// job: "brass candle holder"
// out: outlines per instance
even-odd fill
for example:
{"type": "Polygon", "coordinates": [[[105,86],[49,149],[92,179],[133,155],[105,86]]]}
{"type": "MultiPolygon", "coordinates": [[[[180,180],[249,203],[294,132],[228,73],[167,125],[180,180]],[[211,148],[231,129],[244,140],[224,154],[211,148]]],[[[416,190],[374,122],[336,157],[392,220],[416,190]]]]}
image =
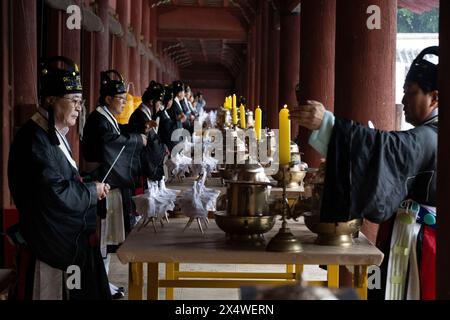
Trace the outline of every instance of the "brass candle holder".
{"type": "Polygon", "coordinates": [[[300,242],[291,232],[287,225],[287,218],[291,216],[290,211],[291,209],[288,201],[286,189],[287,185],[285,179],[289,166],[282,166],[283,177],[282,182],[283,180],[282,189],[283,187],[282,196],[282,225],[277,234],[271,239],[266,248],[267,251],[278,252],[298,252],[302,251],[302,247],[300,242]]]}

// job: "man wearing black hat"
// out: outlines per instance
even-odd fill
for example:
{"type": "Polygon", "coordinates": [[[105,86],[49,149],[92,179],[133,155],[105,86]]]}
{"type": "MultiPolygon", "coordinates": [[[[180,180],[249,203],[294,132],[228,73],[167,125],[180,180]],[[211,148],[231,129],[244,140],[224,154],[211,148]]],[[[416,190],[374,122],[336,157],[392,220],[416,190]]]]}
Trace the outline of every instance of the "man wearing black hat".
{"type": "Polygon", "coordinates": [[[10,237],[18,246],[18,284],[10,297],[14,299],[110,299],[109,287],[96,236],[97,201],[105,198],[109,191],[109,185],[97,181],[85,183],[80,176],[77,165],[72,156],[70,145],[65,137],[70,127],[75,125],[83,103],[81,82],[77,65],[72,61],[63,57],[53,57],[42,62],[40,66],[40,96],[41,104],[38,110],[17,133],[10,149],[8,170],[9,184],[12,196],[19,212],[19,224],[8,232],[10,237]],[[73,287],[66,286],[67,270],[71,267],[78,268],[81,282],[73,287]],[[57,63],[64,64],[66,68],[58,68],[57,63]]]}
{"type": "Polygon", "coordinates": [[[186,116],[186,111],[184,107],[182,106],[182,102],[184,99],[185,93],[185,89],[184,84],[180,81],[174,81],[172,84],[173,93],[174,97],[173,102],[173,107],[168,112],[172,120],[177,123],[177,128],[182,128],[184,123],[188,120],[186,116]]]}
{"type": "Polygon", "coordinates": [[[159,128],[158,124],[160,120],[157,116],[157,111],[164,107],[162,103],[165,93],[163,85],[155,82],[153,80],[142,96],[142,104],[134,111],[129,120],[129,125],[131,132],[143,134],[147,136],[147,145],[143,150],[141,154],[141,171],[144,177],[153,181],[160,181],[164,176],[163,165],[166,149],[158,134],[159,128]]]}
{"type": "Polygon", "coordinates": [[[99,207],[102,219],[101,238],[103,257],[106,257],[106,265],[108,270],[107,244],[112,248],[123,242],[127,234],[135,224],[135,215],[131,192],[139,185],[140,152],[147,143],[147,135],[128,132],[128,126],[119,125],[114,116],[123,112],[126,101],[127,88],[122,77],[116,70],[109,70],[101,73],[101,81],[99,105],[88,117],[83,131],[82,152],[87,163],[93,170],[93,178],[106,181],[111,187],[111,191],[99,207]]]}
{"type": "Polygon", "coordinates": [[[321,221],[334,222],[346,221],[357,218],[364,218],[376,223],[383,223],[378,234],[377,245],[385,254],[382,269],[383,282],[381,290],[370,290],[369,294],[374,298],[397,299],[435,299],[435,225],[437,146],[438,108],[438,66],[424,59],[426,55],[438,55],[438,47],[431,47],[422,51],[414,61],[406,78],[403,101],[406,120],[416,127],[412,130],[400,132],[386,132],[370,129],[352,121],[338,118],[324,108],[320,102],[309,101],[293,116],[298,118],[301,125],[313,131],[309,143],[325,157],[327,165],[321,210],[321,221]],[[412,234],[410,240],[406,234],[412,234]]]}

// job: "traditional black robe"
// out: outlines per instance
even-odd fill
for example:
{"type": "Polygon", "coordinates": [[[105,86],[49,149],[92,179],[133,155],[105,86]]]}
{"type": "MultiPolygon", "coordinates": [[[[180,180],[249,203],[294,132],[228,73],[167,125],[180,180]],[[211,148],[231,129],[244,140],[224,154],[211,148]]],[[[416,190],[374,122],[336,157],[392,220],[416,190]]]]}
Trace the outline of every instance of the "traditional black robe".
{"type": "Polygon", "coordinates": [[[102,181],[104,177],[118,155],[123,146],[126,147],[114,166],[106,181],[111,187],[128,188],[134,189],[138,184],[137,177],[139,177],[139,155],[143,147],[143,142],[141,136],[135,133],[129,133],[127,126],[120,126],[116,127],[113,120],[108,118],[95,109],[89,116],[86,122],[83,132],[83,138],[81,143],[83,155],[86,161],[98,163],[99,167],[93,173],[93,178],[102,181]]]}
{"type": "MultiPolygon", "coordinates": [[[[95,183],[83,183],[78,171],[68,160],[59,146],[51,143],[46,129],[47,123],[44,117],[36,113],[17,133],[10,149],[8,169],[9,187],[19,214],[19,230],[26,244],[21,246],[20,252],[28,252],[28,262],[18,260],[23,272],[33,274],[35,260],[37,259],[55,268],[65,272],[70,265],[80,266],[82,290],[71,290],[70,299],[110,299],[110,293],[106,274],[98,245],[92,242],[96,229],[96,215],[97,195],[95,183]]],[[[30,289],[33,280],[31,276],[26,286],[30,289]]],[[[27,294],[20,298],[32,298],[29,289],[27,294]]],[[[23,279],[24,275],[19,273],[19,277],[23,279]]]]}
{"type": "MultiPolygon", "coordinates": [[[[423,124],[409,131],[397,132],[386,132],[370,129],[348,120],[336,119],[328,150],[324,192],[322,197],[321,220],[331,222],[346,221],[357,218],[364,218],[376,223],[381,223],[377,238],[376,245],[385,255],[381,266],[382,288],[369,290],[369,299],[384,300],[392,231],[396,212],[401,202],[406,199],[411,199],[421,204],[435,207],[437,199],[436,186],[438,117],[434,116],[423,124]]],[[[422,256],[433,257],[434,253],[430,250],[436,242],[428,236],[432,231],[427,225],[422,225],[418,236],[416,248],[419,262],[422,256]]],[[[434,287],[434,277],[425,278],[429,265],[433,265],[433,260],[426,264],[419,263],[419,269],[424,268],[421,272],[421,297],[430,296],[423,291],[434,287]]],[[[429,270],[431,275],[435,270],[429,270]]]]}
{"type": "Polygon", "coordinates": [[[168,110],[167,111],[172,121],[176,123],[176,128],[183,128],[183,125],[179,118],[184,112],[183,108],[179,101],[178,101],[174,97],[172,107],[168,110]]]}
{"type": "Polygon", "coordinates": [[[325,186],[322,201],[321,220],[330,222],[345,221],[357,218],[364,218],[376,223],[380,223],[387,220],[393,216],[402,201],[408,198],[425,205],[436,206],[437,133],[437,116],[412,130],[399,132],[387,132],[369,129],[352,121],[337,118],[328,148],[325,186]]]}
{"type": "MultiPolygon", "coordinates": [[[[144,177],[154,181],[160,181],[164,175],[163,165],[166,147],[153,127],[147,135],[147,144],[143,149],[141,153],[141,172],[144,177]]],[[[141,106],[134,111],[129,120],[129,127],[131,131],[136,133],[145,134],[145,124],[151,120],[156,120],[156,116],[153,116],[149,113],[143,111],[144,106],[141,106]]]]}

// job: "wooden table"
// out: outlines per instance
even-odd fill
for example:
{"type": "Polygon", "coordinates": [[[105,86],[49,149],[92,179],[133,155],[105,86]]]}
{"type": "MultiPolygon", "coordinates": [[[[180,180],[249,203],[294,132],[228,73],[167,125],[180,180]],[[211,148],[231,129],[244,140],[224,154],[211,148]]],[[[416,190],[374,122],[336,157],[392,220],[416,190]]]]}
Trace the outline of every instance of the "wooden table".
{"type": "MultiPolygon", "coordinates": [[[[315,236],[301,223],[290,223],[291,231],[298,237],[302,244],[304,250],[299,253],[288,253],[268,252],[263,248],[238,248],[227,245],[225,233],[218,228],[212,219],[204,236],[194,228],[181,232],[188,219],[171,219],[169,224],[156,233],[148,227],[137,231],[136,227],[129,235],[124,243],[117,251],[118,257],[123,264],[129,263],[129,299],[142,299],[144,282],[143,275],[144,262],[148,267],[147,290],[147,299],[158,299],[158,288],[166,288],[166,299],[173,299],[173,288],[238,288],[245,285],[273,285],[288,284],[300,280],[304,265],[327,265],[327,281],[318,281],[307,283],[311,285],[320,285],[335,288],[339,287],[339,265],[355,266],[354,279],[355,287],[362,299],[367,298],[367,267],[371,265],[380,265],[384,255],[361,234],[352,247],[347,248],[327,246],[319,246],[314,244],[315,236]],[[179,270],[179,263],[212,264],[275,264],[286,265],[286,272],[280,273],[187,272],[179,270]],[[159,263],[165,264],[166,270],[165,279],[159,279],[159,263]]],[[[266,234],[266,239],[271,239],[278,230],[280,225],[279,221],[272,230],[266,234]]]]}

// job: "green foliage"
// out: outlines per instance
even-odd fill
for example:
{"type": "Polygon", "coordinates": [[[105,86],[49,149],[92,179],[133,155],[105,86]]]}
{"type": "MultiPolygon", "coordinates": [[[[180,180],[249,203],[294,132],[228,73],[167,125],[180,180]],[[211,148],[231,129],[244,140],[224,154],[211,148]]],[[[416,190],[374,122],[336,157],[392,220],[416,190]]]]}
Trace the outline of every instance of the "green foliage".
{"type": "Polygon", "coordinates": [[[414,13],[407,9],[402,8],[398,10],[398,33],[439,33],[439,10],[440,9],[436,8],[430,11],[419,14],[414,13]]]}

